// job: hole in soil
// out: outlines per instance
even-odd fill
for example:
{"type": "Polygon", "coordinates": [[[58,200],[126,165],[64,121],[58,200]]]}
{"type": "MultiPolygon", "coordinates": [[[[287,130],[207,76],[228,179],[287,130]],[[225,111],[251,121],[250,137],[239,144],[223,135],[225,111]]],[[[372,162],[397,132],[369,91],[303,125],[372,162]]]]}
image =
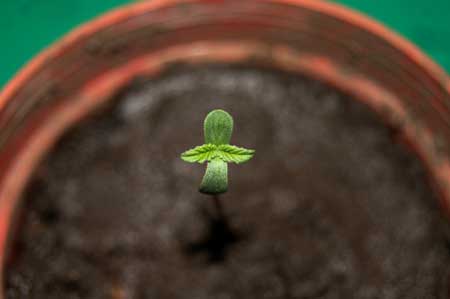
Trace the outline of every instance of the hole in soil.
{"type": "Polygon", "coordinates": [[[220,201],[216,196],[212,199],[213,205],[212,211],[204,211],[205,222],[208,227],[207,233],[199,240],[189,243],[184,249],[186,254],[191,255],[206,255],[208,259],[208,263],[211,264],[221,263],[225,261],[232,246],[242,240],[242,236],[238,233],[230,226],[227,215],[224,213],[222,205],[220,201]]]}
{"type": "Polygon", "coordinates": [[[56,208],[53,207],[46,210],[41,211],[40,215],[43,222],[49,224],[55,224],[57,221],[58,223],[59,217],[60,217],[59,212],[56,208]]]}

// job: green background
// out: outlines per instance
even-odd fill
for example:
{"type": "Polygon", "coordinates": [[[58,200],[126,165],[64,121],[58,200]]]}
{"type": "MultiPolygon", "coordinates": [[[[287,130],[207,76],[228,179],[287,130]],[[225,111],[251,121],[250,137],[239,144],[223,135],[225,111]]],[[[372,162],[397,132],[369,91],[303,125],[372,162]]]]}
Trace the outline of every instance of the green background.
{"type": "MultiPolygon", "coordinates": [[[[4,85],[20,68],[37,53],[78,25],[110,9],[134,1],[131,0],[0,0],[0,31],[2,42],[0,61],[0,86],[4,85]]],[[[335,1],[361,11],[377,19],[414,42],[450,73],[450,0],[335,0],[335,1]]]]}

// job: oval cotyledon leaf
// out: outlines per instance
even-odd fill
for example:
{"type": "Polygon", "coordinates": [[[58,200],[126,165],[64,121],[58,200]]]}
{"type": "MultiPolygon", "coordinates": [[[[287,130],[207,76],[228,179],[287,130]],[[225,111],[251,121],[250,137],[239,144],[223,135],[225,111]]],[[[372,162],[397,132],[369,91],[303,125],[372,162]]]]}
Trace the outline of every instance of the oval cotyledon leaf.
{"type": "Polygon", "coordinates": [[[210,112],[206,117],[204,121],[204,136],[206,144],[214,144],[218,145],[223,144],[229,144],[231,137],[233,129],[233,119],[230,114],[223,110],[218,109],[210,112]]]}
{"type": "Polygon", "coordinates": [[[218,194],[226,192],[228,188],[228,164],[220,159],[213,159],[210,163],[209,161],[206,170],[199,189],[200,193],[213,194],[218,194]]]}

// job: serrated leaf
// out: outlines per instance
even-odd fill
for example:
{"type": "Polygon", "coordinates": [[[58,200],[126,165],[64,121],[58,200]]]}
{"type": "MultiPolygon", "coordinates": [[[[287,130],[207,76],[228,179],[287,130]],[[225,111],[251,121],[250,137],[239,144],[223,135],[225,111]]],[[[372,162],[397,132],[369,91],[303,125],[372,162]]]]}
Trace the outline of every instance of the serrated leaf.
{"type": "Polygon", "coordinates": [[[210,112],[206,117],[204,123],[204,132],[205,144],[213,144],[217,145],[224,144],[228,144],[230,141],[233,129],[233,119],[230,114],[223,110],[217,109],[210,112]]]}
{"type": "Polygon", "coordinates": [[[217,148],[217,156],[225,162],[233,162],[237,164],[243,163],[251,159],[253,156],[255,152],[254,150],[235,146],[226,144],[227,145],[219,145],[217,148]]]}
{"type": "Polygon", "coordinates": [[[192,149],[188,150],[181,154],[181,159],[187,162],[194,163],[204,163],[205,161],[209,161],[214,158],[217,154],[217,146],[213,144],[203,144],[205,145],[198,146],[192,149]]]}

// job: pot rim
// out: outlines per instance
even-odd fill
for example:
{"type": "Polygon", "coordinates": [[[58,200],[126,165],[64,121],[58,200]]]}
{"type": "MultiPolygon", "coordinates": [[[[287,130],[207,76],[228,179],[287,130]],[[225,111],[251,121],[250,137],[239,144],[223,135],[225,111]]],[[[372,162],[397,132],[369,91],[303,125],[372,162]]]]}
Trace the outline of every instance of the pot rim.
{"type": "MultiPolygon", "coordinates": [[[[152,1],[125,5],[114,9],[92,20],[80,25],[39,53],[22,67],[6,84],[0,92],[0,111],[2,110],[8,99],[51,58],[63,54],[65,50],[85,36],[88,36],[102,28],[105,28],[139,14],[143,11],[155,9],[168,5],[183,3],[196,2],[212,3],[219,0],[154,0],[152,1]]],[[[347,7],[334,3],[326,2],[322,0],[263,0],[262,1],[269,2],[289,4],[300,6],[336,17],[353,25],[361,28],[383,39],[402,52],[412,60],[438,82],[445,86],[445,87],[450,94],[450,78],[446,71],[442,68],[410,41],[386,27],[379,22],[364,14],[347,7]]]]}

